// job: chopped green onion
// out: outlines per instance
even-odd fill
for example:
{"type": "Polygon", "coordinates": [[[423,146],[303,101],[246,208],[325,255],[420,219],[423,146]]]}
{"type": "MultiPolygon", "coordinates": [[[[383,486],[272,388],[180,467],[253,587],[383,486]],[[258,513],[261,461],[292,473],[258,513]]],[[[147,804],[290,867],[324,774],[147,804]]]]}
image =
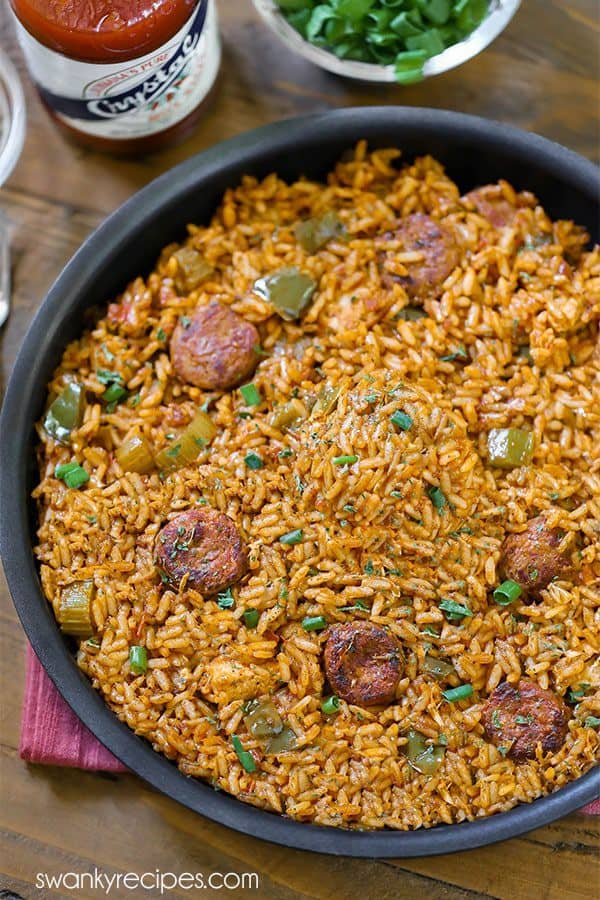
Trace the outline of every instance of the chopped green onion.
{"type": "Polygon", "coordinates": [[[278,453],[278,457],[283,459],[291,457],[293,455],[293,451],[289,448],[285,448],[278,453]]]}
{"type": "Polygon", "coordinates": [[[332,458],[332,464],[337,466],[341,466],[350,465],[356,463],[359,457],[355,455],[340,455],[332,458]]]}
{"type": "Polygon", "coordinates": [[[471,684],[463,684],[457,687],[442,691],[442,696],[449,702],[455,702],[470,697],[473,693],[473,688],[471,684]]]}
{"type": "Polygon", "coordinates": [[[510,578],[496,588],[493,593],[493,598],[495,602],[502,606],[507,606],[520,597],[523,591],[521,586],[510,578]]]}
{"type": "Polygon", "coordinates": [[[340,700],[335,694],[324,700],[320,707],[325,715],[333,715],[339,711],[340,707],[340,700]]]}
{"type": "Polygon", "coordinates": [[[227,588],[227,590],[218,594],[217,597],[217,605],[222,609],[228,609],[234,607],[234,598],[231,592],[231,588],[227,588]]]}
{"type": "Polygon", "coordinates": [[[130,670],[133,674],[138,675],[144,674],[147,671],[148,665],[147,651],[145,647],[139,646],[130,646],[129,660],[130,670]]]}
{"type": "Polygon", "coordinates": [[[473,615],[472,611],[467,607],[449,599],[445,599],[439,604],[439,608],[445,612],[446,616],[449,621],[457,621],[467,617],[472,617],[473,615]]]}
{"type": "Polygon", "coordinates": [[[256,771],[256,763],[251,753],[245,750],[239,737],[233,734],[232,739],[232,744],[239,760],[243,768],[247,773],[251,774],[256,771]]]}
{"type": "Polygon", "coordinates": [[[243,615],[245,626],[249,629],[253,629],[257,627],[259,619],[259,611],[253,608],[245,611],[243,615]]]}
{"type": "Polygon", "coordinates": [[[390,419],[391,422],[402,431],[406,431],[410,430],[413,424],[413,420],[411,416],[404,412],[398,410],[393,413],[390,419]]]}
{"type": "Polygon", "coordinates": [[[159,328],[156,333],[156,339],[161,342],[164,342],[166,339],[166,335],[165,331],[161,328],[159,328]]]}
{"type": "Polygon", "coordinates": [[[306,631],[318,631],[322,630],[327,627],[327,620],[322,616],[316,616],[312,617],[305,617],[302,621],[302,628],[306,631]]]}
{"type": "Polygon", "coordinates": [[[445,496],[441,489],[437,486],[433,486],[428,489],[427,493],[430,499],[435,508],[439,511],[443,510],[446,505],[447,501],[445,496]]]}
{"type": "Polygon", "coordinates": [[[72,489],[76,489],[87,483],[91,479],[86,470],[76,462],[71,462],[62,465],[58,465],[55,470],[55,475],[58,479],[63,480],[67,487],[72,489]]]}
{"type": "Polygon", "coordinates": [[[394,67],[396,80],[401,84],[408,85],[420,82],[423,78],[423,66],[427,58],[427,53],[423,50],[416,50],[407,50],[398,54],[395,60],[394,67]]]}
{"type": "Polygon", "coordinates": [[[300,544],[303,540],[303,529],[296,529],[283,535],[279,538],[279,542],[283,544],[290,545],[300,544]]]}
{"type": "Polygon", "coordinates": [[[375,570],[372,561],[368,560],[366,564],[365,563],[364,570],[365,574],[369,575],[373,575],[375,570]]]}
{"type": "Polygon", "coordinates": [[[489,0],[424,0],[418,3],[404,3],[398,0],[276,0],[289,24],[307,41],[334,54],[339,58],[394,67],[397,83],[412,84],[422,79],[425,62],[448,47],[461,41],[482,21],[489,7],[489,0]]]}
{"type": "Polygon", "coordinates": [[[247,406],[256,406],[261,404],[262,400],[259,389],[257,387],[254,383],[249,383],[241,386],[239,389],[244,401],[247,406]]]}
{"type": "Polygon", "coordinates": [[[263,466],[263,462],[260,456],[253,452],[249,452],[244,458],[245,463],[248,468],[254,470],[260,470],[263,466]]]}

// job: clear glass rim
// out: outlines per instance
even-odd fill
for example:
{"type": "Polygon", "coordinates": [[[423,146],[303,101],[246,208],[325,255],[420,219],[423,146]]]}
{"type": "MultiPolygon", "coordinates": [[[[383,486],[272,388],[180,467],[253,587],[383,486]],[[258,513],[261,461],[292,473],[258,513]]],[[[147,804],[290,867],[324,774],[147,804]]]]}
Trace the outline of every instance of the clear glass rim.
{"type": "MultiPolygon", "coordinates": [[[[359,80],[376,83],[397,83],[393,65],[380,65],[340,59],[330,52],[309,43],[287,22],[275,0],[253,0],[253,4],[262,18],[289,48],[320,67],[337,74],[359,80]]],[[[423,72],[425,78],[451,70],[477,55],[491,43],[506,27],[520,6],[521,0],[491,0],[488,13],[478,27],[462,41],[450,47],[425,62],[423,72]]]]}
{"type": "Polygon", "coordinates": [[[26,112],[24,96],[19,77],[15,68],[5,52],[0,50],[0,185],[6,181],[13,170],[19,157],[24,143],[26,124],[26,112]]]}

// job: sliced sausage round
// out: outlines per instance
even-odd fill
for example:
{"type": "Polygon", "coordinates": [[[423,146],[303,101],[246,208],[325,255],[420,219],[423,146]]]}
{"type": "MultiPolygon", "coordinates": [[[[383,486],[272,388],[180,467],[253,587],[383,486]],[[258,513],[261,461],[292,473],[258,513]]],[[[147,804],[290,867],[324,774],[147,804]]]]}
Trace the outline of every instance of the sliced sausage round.
{"type": "Polygon", "coordinates": [[[568,729],[569,711],[561,699],[550,691],[543,689],[533,682],[525,679],[514,685],[504,682],[496,688],[485,704],[482,715],[482,722],[486,736],[495,745],[506,749],[507,755],[517,761],[523,761],[535,757],[537,745],[541,744],[542,752],[555,752],[562,746],[568,729]]]}
{"type": "Polygon", "coordinates": [[[380,253],[379,260],[382,267],[382,278],[385,284],[398,283],[402,285],[411,298],[421,302],[428,297],[439,297],[442,284],[459,262],[459,252],[454,236],[450,230],[426,214],[415,213],[401,219],[394,230],[384,234],[380,240],[385,241],[397,241],[400,245],[398,250],[387,250],[380,253]],[[417,261],[403,263],[409,273],[405,276],[397,275],[385,270],[385,260],[394,258],[395,253],[410,253],[420,253],[422,258],[417,261]]]}
{"type": "Polygon", "coordinates": [[[183,381],[206,390],[226,390],[238,384],[252,374],[259,360],[256,349],[259,344],[259,335],[255,326],[238,315],[228,307],[215,300],[200,308],[189,321],[180,321],[173,333],[170,344],[170,355],[176,373],[183,381]]]}
{"type": "Polygon", "coordinates": [[[156,562],[172,584],[177,587],[184,575],[189,574],[187,586],[192,587],[208,597],[224,590],[239,580],[246,572],[248,565],[247,555],[240,534],[230,517],[211,508],[203,508],[184,511],[166,524],[158,534],[156,542],[156,562]]]}
{"type": "Polygon", "coordinates": [[[506,198],[500,185],[494,184],[489,184],[473,190],[465,195],[461,201],[468,206],[473,205],[476,211],[496,228],[501,228],[512,224],[518,209],[506,198]]]}
{"type": "Polygon", "coordinates": [[[528,521],[523,532],[508,535],[502,543],[499,570],[502,578],[514,580],[534,599],[539,599],[540,593],[554,579],[567,575],[571,568],[571,561],[568,552],[558,549],[564,537],[564,532],[558,528],[549,528],[546,523],[546,518],[542,515],[528,521]]]}
{"type": "Polygon", "coordinates": [[[396,689],[403,667],[403,657],[402,650],[397,640],[381,627],[362,621],[332,626],[329,632],[324,654],[327,678],[334,692],[349,703],[362,706],[369,706],[390,703],[394,698],[396,689]]]}

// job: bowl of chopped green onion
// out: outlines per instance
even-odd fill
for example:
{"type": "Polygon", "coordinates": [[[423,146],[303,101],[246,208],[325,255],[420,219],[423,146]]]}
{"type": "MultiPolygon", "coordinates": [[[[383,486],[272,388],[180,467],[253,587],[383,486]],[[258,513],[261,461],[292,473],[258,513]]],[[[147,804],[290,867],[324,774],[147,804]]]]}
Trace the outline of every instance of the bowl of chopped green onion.
{"type": "Polygon", "coordinates": [[[518,9],[521,0],[254,0],[254,5],[263,19],[289,48],[320,67],[333,73],[365,82],[412,84],[454,68],[477,55],[503,31],[518,9]]]}

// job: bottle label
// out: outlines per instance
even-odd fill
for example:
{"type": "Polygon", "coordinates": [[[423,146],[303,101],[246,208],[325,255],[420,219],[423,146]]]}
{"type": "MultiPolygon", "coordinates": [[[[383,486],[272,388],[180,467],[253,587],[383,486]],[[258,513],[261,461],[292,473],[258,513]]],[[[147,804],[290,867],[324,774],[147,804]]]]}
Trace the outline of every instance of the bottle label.
{"type": "Polygon", "coordinates": [[[185,118],[201,103],[214,83],[220,63],[220,45],[214,0],[200,0],[193,14],[180,31],[161,47],[140,58],[121,63],[87,63],[68,58],[42,45],[17,21],[18,37],[30,72],[46,105],[66,124],[81,132],[110,139],[130,139],[147,136],[165,130],[185,118]]]}

